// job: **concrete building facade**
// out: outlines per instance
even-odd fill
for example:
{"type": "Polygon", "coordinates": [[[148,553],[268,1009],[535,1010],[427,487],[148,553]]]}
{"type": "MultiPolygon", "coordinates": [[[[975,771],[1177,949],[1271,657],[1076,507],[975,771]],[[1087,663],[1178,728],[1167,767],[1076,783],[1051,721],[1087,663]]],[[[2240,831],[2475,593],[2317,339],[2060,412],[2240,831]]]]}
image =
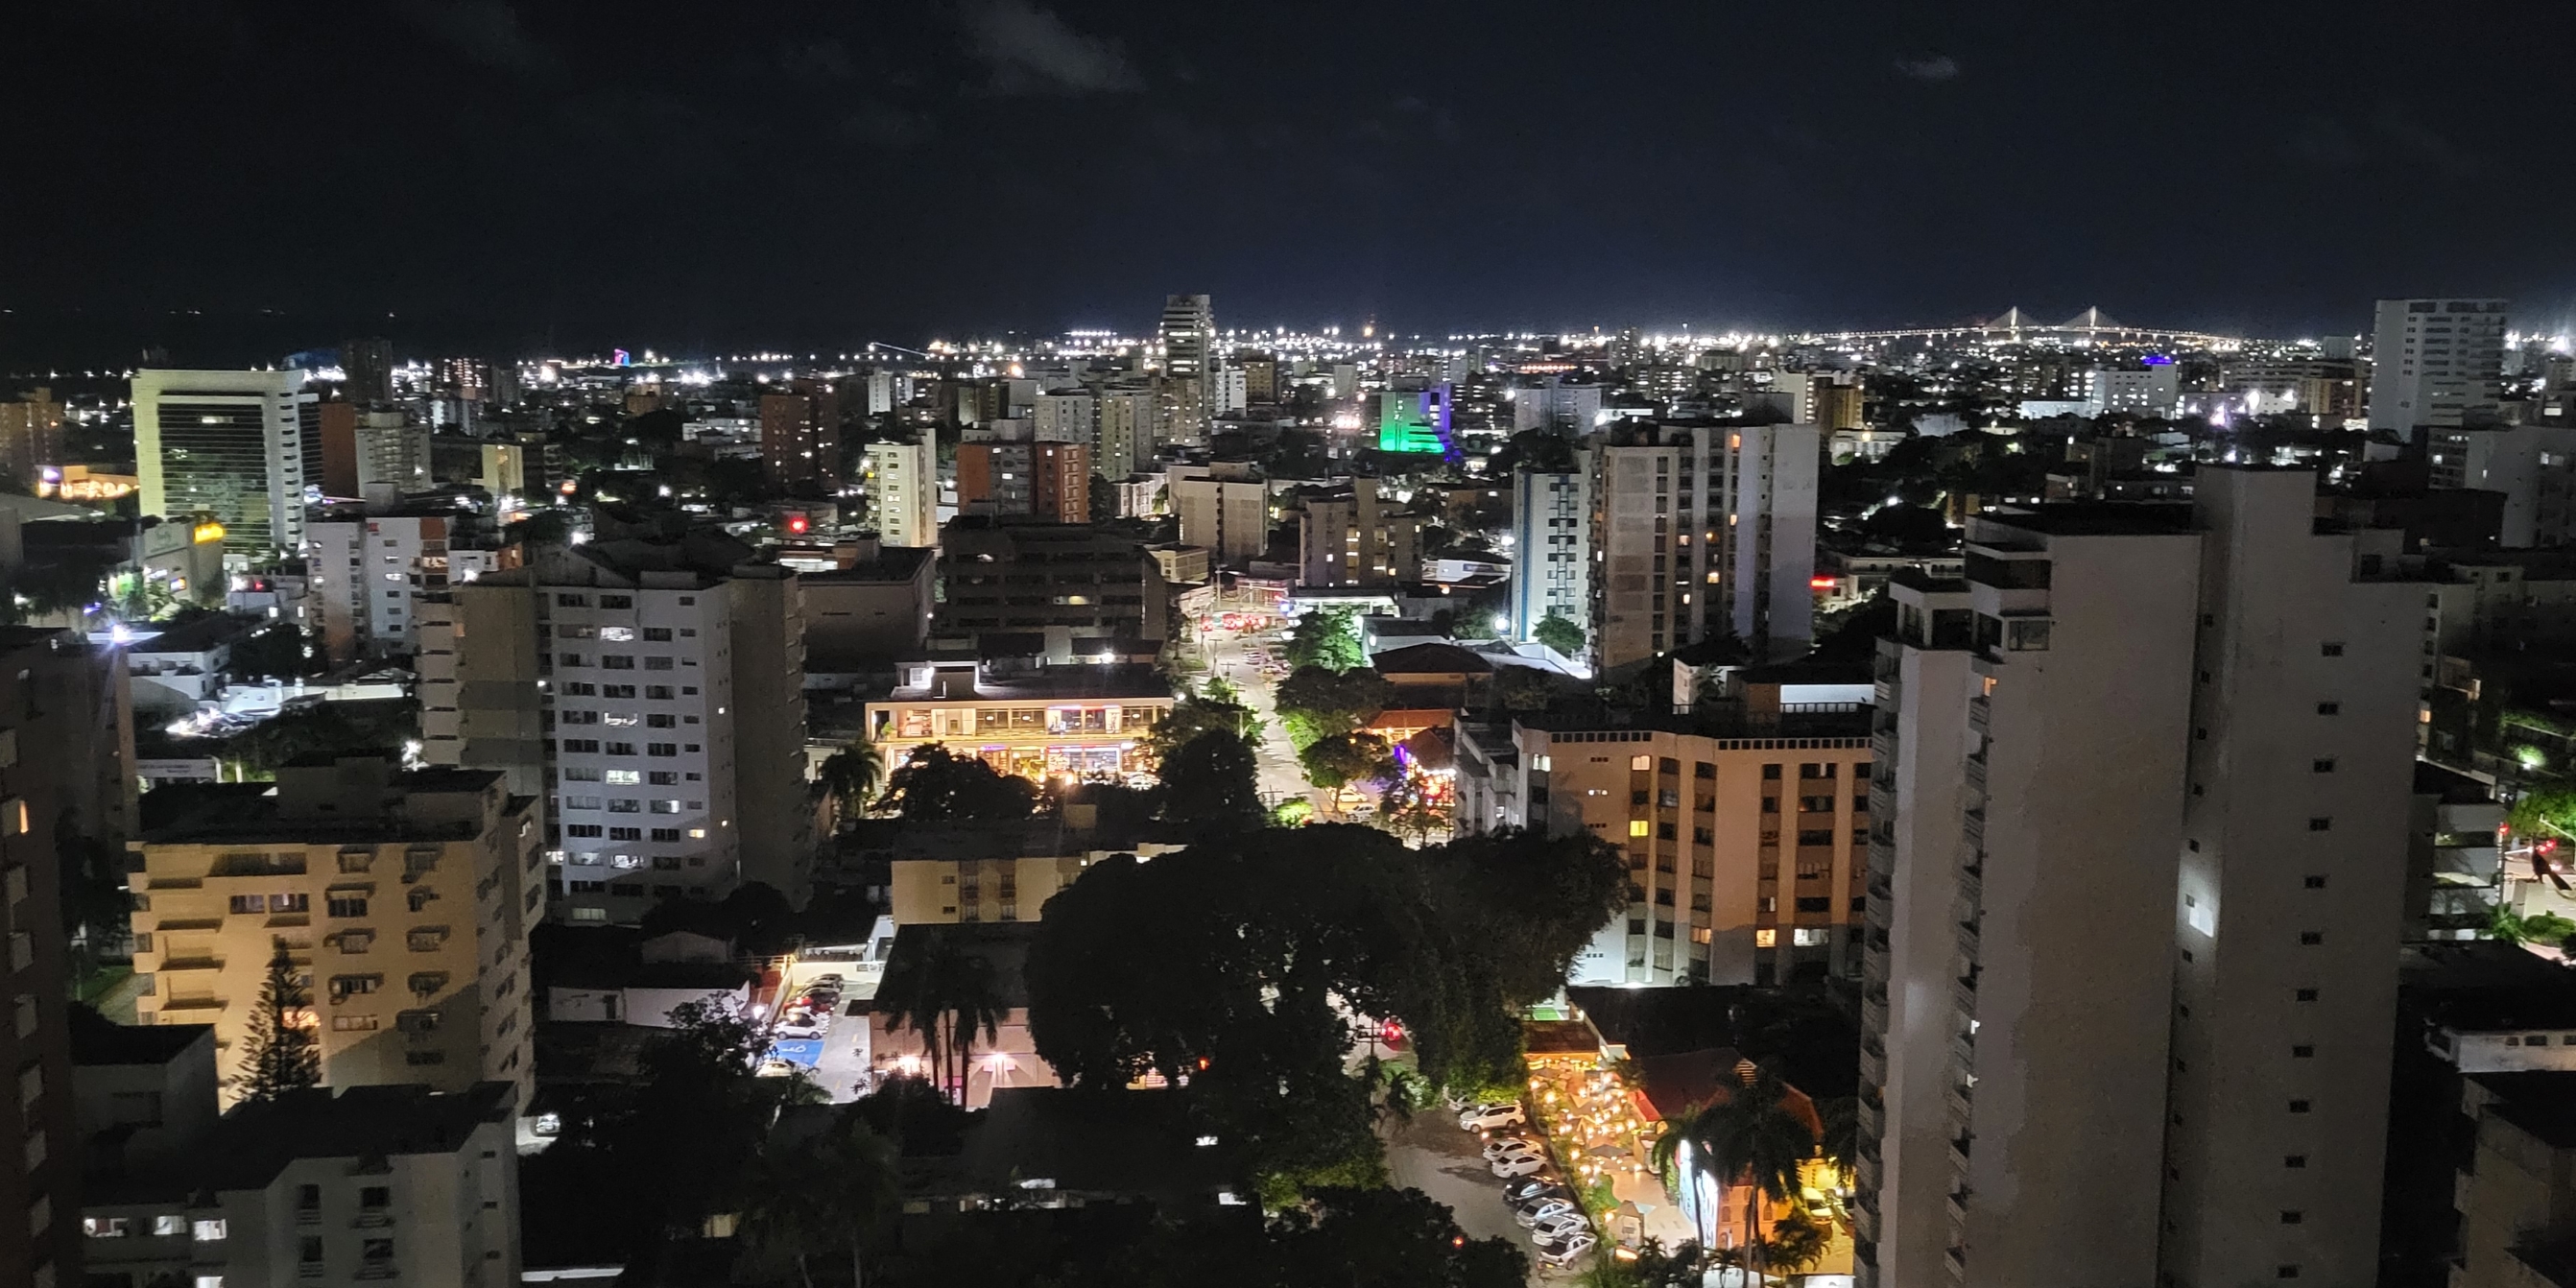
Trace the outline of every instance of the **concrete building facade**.
{"type": "Polygon", "coordinates": [[[2367,417],[2370,430],[2392,432],[2412,442],[2419,427],[2453,427],[2494,423],[2498,409],[2508,300],[2490,299],[2389,299],[2376,302],[2367,417]]]}
{"type": "Polygon", "coordinates": [[[131,381],[141,513],[182,518],[205,511],[224,526],[226,550],[247,559],[298,550],[302,541],[306,485],[320,483],[319,399],[304,389],[304,373],[297,371],[213,371],[142,369],[131,381]]]}
{"type": "Polygon", "coordinates": [[[1354,477],[1344,486],[1300,489],[1300,585],[1318,587],[1386,585],[1421,579],[1420,535],[1425,519],[1382,493],[1380,479],[1354,477]]]}
{"type": "Polygon", "coordinates": [[[1584,470],[1543,471],[1526,469],[1515,473],[1512,530],[1511,632],[1513,640],[1532,641],[1537,624],[1553,615],[1579,626],[1586,626],[1590,617],[1592,571],[1590,477],[1584,470]]]}
{"type": "Polygon", "coordinates": [[[304,1014],[319,1044],[322,1082],[335,1087],[415,1083],[456,1091],[487,1080],[511,1084],[522,1104],[534,1085],[526,935],[546,902],[544,851],[534,799],[510,794],[500,773],[453,768],[398,773],[380,756],[280,769],[277,783],[199,787],[196,805],[133,842],[135,971],[149,981],[136,1011],[139,1023],[212,1024],[225,1102],[244,1094],[240,1065],[274,953],[286,951],[311,997],[304,1014]]]}
{"type": "Polygon", "coordinates": [[[933,547],[939,544],[939,487],[935,441],[926,436],[914,441],[877,441],[866,446],[874,520],[880,543],[889,546],[933,547]]]}
{"type": "Polygon", "coordinates": [[[1756,661],[1781,660],[1805,652],[1812,630],[1820,436],[1813,425],[1645,426],[1597,436],[1581,453],[1591,492],[1591,626],[1595,665],[1609,670],[1729,631],[1746,643],[1756,661]]]}

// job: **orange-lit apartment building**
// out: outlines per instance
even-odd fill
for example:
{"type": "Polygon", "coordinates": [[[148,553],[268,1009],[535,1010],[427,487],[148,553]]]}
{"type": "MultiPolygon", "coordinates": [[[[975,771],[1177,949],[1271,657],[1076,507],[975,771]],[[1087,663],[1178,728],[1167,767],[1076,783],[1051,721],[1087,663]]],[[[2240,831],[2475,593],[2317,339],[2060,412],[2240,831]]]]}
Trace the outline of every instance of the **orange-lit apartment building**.
{"type": "Polygon", "coordinates": [[[1068,442],[993,440],[961,443],[956,457],[960,510],[972,514],[1032,515],[1047,522],[1082,524],[1090,521],[1091,450],[1088,445],[1068,442]]]}
{"type": "Polygon", "coordinates": [[[1525,826],[1561,835],[1583,830],[1622,849],[1631,870],[1631,903],[1578,958],[1569,979],[1575,984],[1774,983],[1826,976],[1857,976],[1865,914],[1870,745],[1867,683],[1798,682],[1787,678],[1738,683],[1734,695],[1686,711],[1615,712],[1591,703],[1519,716],[1507,727],[1460,724],[1460,829],[1525,826]]]}

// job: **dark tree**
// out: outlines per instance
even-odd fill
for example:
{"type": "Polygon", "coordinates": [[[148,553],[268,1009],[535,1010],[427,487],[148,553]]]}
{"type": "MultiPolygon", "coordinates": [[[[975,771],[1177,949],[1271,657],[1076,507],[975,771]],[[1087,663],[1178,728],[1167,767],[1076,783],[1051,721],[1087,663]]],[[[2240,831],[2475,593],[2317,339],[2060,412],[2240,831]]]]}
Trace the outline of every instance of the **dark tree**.
{"type": "Polygon", "coordinates": [[[1200,734],[1160,760],[1160,775],[1165,788],[1164,813],[1167,820],[1193,829],[1219,831],[1259,827],[1265,817],[1259,794],[1256,756],[1243,739],[1219,728],[1200,734]]]}
{"type": "Polygon", "coordinates": [[[954,754],[938,743],[920,747],[890,776],[888,797],[897,813],[907,821],[975,820],[1008,821],[1025,818],[1032,812],[1039,795],[1036,785],[1021,777],[1002,774],[978,758],[954,754]]]}
{"type": "Polygon", "coordinates": [[[1231,734],[1256,750],[1262,745],[1261,722],[1242,698],[1239,689],[1224,680],[1211,680],[1196,693],[1184,694],[1148,735],[1147,744],[1159,758],[1206,732],[1219,731],[1231,734]]]}
{"type": "Polygon", "coordinates": [[[1339,672],[1365,666],[1367,659],[1351,610],[1313,609],[1299,617],[1284,648],[1287,659],[1295,668],[1318,667],[1328,671],[1339,672]]]}
{"type": "Polygon", "coordinates": [[[316,1086],[320,1079],[319,1051],[313,1027],[312,999],[282,937],[274,939],[274,952],[252,1014],[238,1076],[243,1101],[256,1104],[273,1100],[292,1090],[316,1086]]]}

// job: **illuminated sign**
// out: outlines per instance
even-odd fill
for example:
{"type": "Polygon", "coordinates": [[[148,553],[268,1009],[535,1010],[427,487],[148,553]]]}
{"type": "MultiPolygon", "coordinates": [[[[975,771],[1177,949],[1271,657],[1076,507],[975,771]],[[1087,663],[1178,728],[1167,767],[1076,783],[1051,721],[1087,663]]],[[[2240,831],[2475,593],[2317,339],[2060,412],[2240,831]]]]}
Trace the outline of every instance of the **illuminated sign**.
{"type": "Polygon", "coordinates": [[[619,367],[630,366],[632,361],[629,352],[621,348],[612,350],[612,364],[619,367]]]}
{"type": "Polygon", "coordinates": [[[795,514],[788,517],[786,524],[787,529],[791,534],[800,536],[804,535],[809,531],[810,523],[806,515],[800,514],[795,514]]]}
{"type": "Polygon", "coordinates": [[[1836,578],[1819,576],[1820,577],[1812,577],[1810,583],[1811,589],[1830,590],[1836,587],[1837,583],[1836,578]]]}
{"type": "Polygon", "coordinates": [[[192,541],[195,545],[219,542],[226,537],[226,529],[222,524],[213,522],[195,524],[192,533],[192,541]]]}

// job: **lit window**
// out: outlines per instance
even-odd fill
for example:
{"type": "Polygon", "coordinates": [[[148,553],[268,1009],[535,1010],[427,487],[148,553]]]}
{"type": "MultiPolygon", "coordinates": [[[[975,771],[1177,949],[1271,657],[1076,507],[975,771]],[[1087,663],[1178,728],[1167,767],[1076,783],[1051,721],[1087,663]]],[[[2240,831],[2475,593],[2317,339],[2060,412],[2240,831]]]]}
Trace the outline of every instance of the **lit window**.
{"type": "Polygon", "coordinates": [[[195,1241],[202,1242],[222,1241],[228,1237],[228,1225],[224,1218],[194,1220],[192,1227],[192,1236],[195,1241]]]}
{"type": "Polygon", "coordinates": [[[1777,940],[1777,929],[1763,928],[1755,930],[1755,944],[1757,948],[1772,948],[1776,946],[1777,940]]]}
{"type": "Polygon", "coordinates": [[[1650,831],[1650,823],[1646,820],[1632,820],[1629,829],[1629,835],[1633,838],[1642,838],[1648,836],[1650,831]]]}

